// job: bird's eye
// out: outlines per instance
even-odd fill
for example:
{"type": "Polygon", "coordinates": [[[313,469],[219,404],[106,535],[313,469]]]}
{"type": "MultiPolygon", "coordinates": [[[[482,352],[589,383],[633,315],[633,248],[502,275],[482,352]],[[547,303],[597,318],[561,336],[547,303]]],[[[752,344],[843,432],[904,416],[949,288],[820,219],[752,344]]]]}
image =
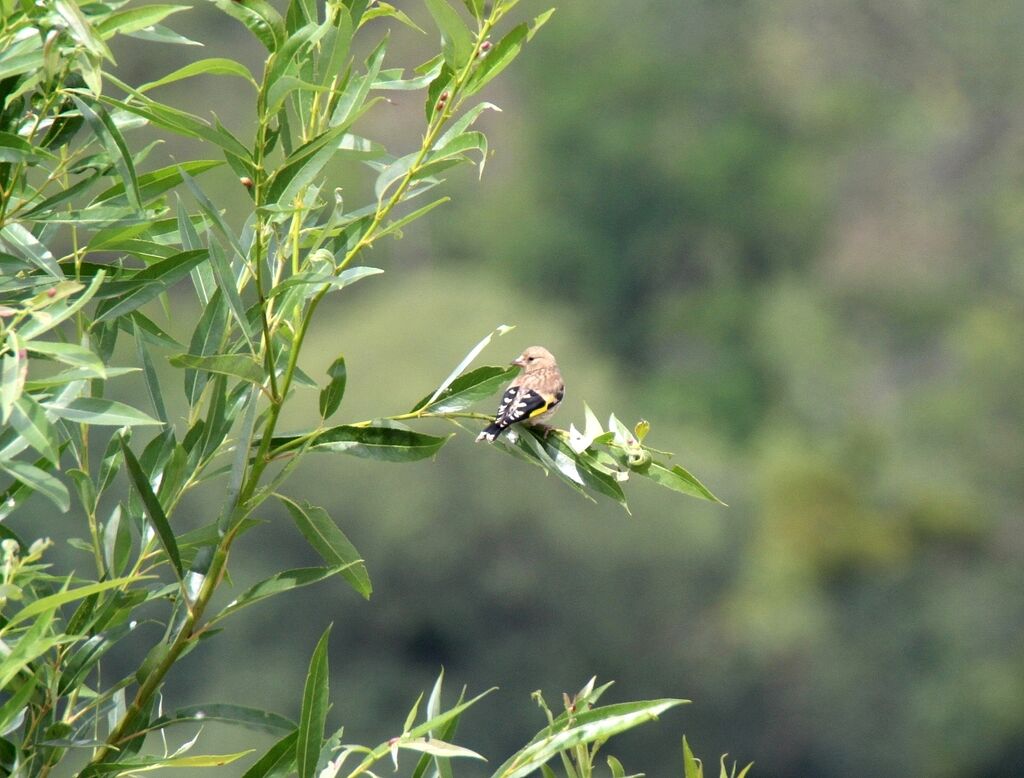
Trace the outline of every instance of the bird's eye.
{"type": "Polygon", "coordinates": [[[535,360],[537,358],[530,356],[532,357],[528,357],[527,361],[531,362],[535,360]]]}

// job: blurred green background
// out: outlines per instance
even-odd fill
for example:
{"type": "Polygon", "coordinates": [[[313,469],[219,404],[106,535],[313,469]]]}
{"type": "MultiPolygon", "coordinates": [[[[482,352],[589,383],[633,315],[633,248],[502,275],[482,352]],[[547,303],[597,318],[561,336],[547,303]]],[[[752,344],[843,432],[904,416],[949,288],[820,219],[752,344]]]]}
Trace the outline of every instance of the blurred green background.
{"type": "MultiPolygon", "coordinates": [[[[563,2],[551,22],[486,96],[505,110],[481,119],[495,151],[481,182],[467,169],[451,177],[452,202],[365,259],[387,270],[323,307],[303,368],[319,378],[334,356],[345,354],[350,374],[344,421],[403,411],[438,383],[476,341],[500,322],[519,325],[485,351],[483,363],[503,362],[535,342],[557,354],[569,388],[558,426],[581,422],[583,399],[602,415],[652,421],[651,445],[671,450],[732,507],[725,509],[634,484],[632,518],[610,505],[591,505],[553,479],[460,435],[434,462],[390,467],[342,457],[315,456],[285,492],[325,506],[365,556],[376,591],[368,604],[337,583],[291,594],[249,611],[186,659],[169,685],[165,706],[221,699],[297,714],[307,660],[320,632],[331,621],[332,719],[349,741],[375,743],[396,733],[413,701],[444,666],[449,689],[502,687],[466,717],[457,739],[498,763],[545,723],[528,694],[543,688],[552,704],[593,676],[618,682],[606,700],[683,696],[694,703],[612,743],[628,770],[680,776],[680,733],[709,761],[725,750],[762,776],[1018,776],[1024,773],[1024,73],[1024,3],[899,0],[656,0],[637,2],[563,2]]],[[[242,539],[232,559],[236,590],[281,568],[316,562],[288,521],[267,508],[268,526],[242,539]]],[[[209,44],[202,56],[227,54],[260,67],[260,52],[239,27],[203,3],[171,25],[209,44]]],[[[196,114],[215,109],[229,127],[248,127],[247,95],[212,79],[187,84],[177,98],[196,114]]],[[[415,133],[421,97],[403,93],[376,109],[362,131],[404,149],[415,133]]],[[[138,83],[198,56],[195,51],[150,45],[118,48],[120,71],[138,83]]],[[[391,63],[416,64],[430,41],[396,28],[391,63]]],[[[210,727],[211,751],[262,742],[210,727]]],[[[217,489],[190,501],[197,526],[216,511],[217,489]]],[[[238,186],[227,171],[204,176],[204,185],[227,194],[238,186]]],[[[429,30],[421,2],[397,2],[429,30]]],[[[547,6],[523,0],[531,15],[547,6]]]]}

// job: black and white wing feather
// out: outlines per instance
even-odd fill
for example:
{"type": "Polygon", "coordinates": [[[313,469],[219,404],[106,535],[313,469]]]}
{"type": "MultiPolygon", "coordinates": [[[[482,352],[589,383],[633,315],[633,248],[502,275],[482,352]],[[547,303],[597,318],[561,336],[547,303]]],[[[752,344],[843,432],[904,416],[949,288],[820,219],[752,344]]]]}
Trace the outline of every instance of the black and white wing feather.
{"type": "Polygon", "coordinates": [[[540,417],[550,413],[561,400],[563,393],[561,389],[555,394],[547,395],[522,385],[515,385],[508,388],[503,396],[494,420],[490,425],[481,432],[477,439],[492,442],[510,425],[531,420],[538,421],[540,417]]]}

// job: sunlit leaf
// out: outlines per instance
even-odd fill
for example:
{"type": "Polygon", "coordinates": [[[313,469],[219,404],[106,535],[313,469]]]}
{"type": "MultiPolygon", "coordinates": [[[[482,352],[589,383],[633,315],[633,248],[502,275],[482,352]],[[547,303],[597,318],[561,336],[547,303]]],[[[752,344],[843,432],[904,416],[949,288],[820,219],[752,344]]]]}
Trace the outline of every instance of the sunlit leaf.
{"type": "Polygon", "coordinates": [[[360,555],[342,531],[334,522],[324,509],[312,505],[307,502],[298,503],[282,495],[277,495],[287,509],[300,532],[325,561],[333,567],[337,567],[353,588],[367,599],[373,591],[369,577],[360,555]]]}

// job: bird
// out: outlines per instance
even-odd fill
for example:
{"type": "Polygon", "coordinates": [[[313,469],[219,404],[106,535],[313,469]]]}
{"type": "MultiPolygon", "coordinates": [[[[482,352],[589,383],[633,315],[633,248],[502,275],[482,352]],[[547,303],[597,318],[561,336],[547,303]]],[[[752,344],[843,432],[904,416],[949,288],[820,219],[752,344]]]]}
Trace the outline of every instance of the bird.
{"type": "Polygon", "coordinates": [[[509,386],[504,393],[493,422],[478,435],[476,441],[494,442],[503,431],[513,424],[522,423],[533,426],[541,423],[551,417],[563,399],[564,393],[564,382],[554,357],[545,347],[531,346],[511,363],[522,368],[522,372],[509,386]]]}

